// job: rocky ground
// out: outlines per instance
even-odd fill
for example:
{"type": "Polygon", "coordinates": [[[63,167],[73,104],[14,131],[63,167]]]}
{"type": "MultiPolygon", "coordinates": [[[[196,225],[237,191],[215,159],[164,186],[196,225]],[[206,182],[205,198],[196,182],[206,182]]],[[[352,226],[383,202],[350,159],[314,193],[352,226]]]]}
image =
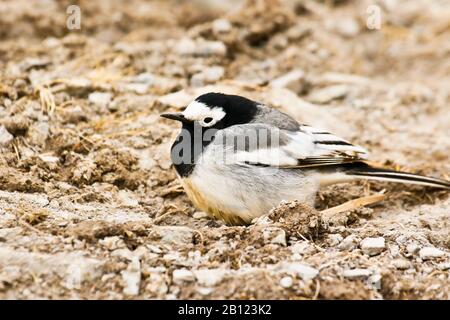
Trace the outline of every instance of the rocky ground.
{"type": "Polygon", "coordinates": [[[76,1],[82,12],[81,30],[69,30],[66,25],[68,1],[3,0],[0,5],[0,299],[65,298],[99,299],[146,298],[171,299],[194,298],[257,299],[450,299],[450,193],[428,188],[368,182],[337,185],[320,191],[315,209],[300,203],[284,203],[248,227],[229,227],[195,210],[179,186],[169,160],[169,149],[177,131],[177,125],[159,117],[160,112],[179,110],[200,93],[212,91],[241,94],[283,110],[303,122],[331,131],[371,150],[371,160],[382,165],[449,179],[450,71],[450,4],[446,1],[310,1],[200,1],[76,1]],[[386,199],[372,206],[341,211],[333,215],[322,212],[349,200],[384,192],[386,199]],[[381,29],[368,29],[368,8],[375,3],[381,11],[381,29]]]}

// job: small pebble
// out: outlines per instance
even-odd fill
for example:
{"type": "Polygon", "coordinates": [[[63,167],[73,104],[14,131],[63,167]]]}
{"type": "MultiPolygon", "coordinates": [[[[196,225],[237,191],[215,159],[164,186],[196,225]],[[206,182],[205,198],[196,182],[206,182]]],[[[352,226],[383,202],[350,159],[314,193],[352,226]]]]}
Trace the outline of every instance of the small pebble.
{"type": "Polygon", "coordinates": [[[271,81],[270,84],[272,87],[281,88],[287,88],[291,90],[296,93],[300,93],[303,90],[305,77],[304,75],[304,71],[300,69],[295,69],[271,81]]]}
{"type": "Polygon", "coordinates": [[[189,270],[185,269],[178,269],[173,271],[173,280],[175,284],[181,284],[185,282],[191,282],[195,281],[195,277],[193,272],[189,270]]]}
{"type": "Polygon", "coordinates": [[[205,286],[214,286],[220,283],[224,278],[228,272],[227,270],[223,269],[200,269],[198,270],[193,270],[193,273],[199,284],[205,286]]]}
{"type": "Polygon", "coordinates": [[[286,237],[286,233],[283,229],[276,227],[268,227],[263,230],[263,236],[265,243],[269,243],[276,244],[283,246],[287,245],[286,237]]]}
{"type": "Polygon", "coordinates": [[[411,243],[406,246],[406,250],[410,255],[414,254],[418,252],[420,248],[416,243],[411,243]]]}
{"type": "Polygon", "coordinates": [[[194,234],[194,230],[190,228],[182,226],[157,226],[152,229],[154,235],[159,238],[159,244],[163,244],[174,245],[179,246],[189,244],[187,243],[192,243],[194,234]]]}
{"type": "Polygon", "coordinates": [[[125,242],[118,236],[112,236],[110,237],[106,237],[102,239],[99,240],[99,244],[107,249],[111,251],[116,250],[121,248],[125,248],[126,246],[125,242]]]}
{"type": "Polygon", "coordinates": [[[398,245],[392,244],[394,245],[389,246],[389,252],[392,257],[397,257],[400,251],[400,249],[398,245]]]}
{"type": "Polygon", "coordinates": [[[349,235],[341,241],[342,242],[338,245],[338,249],[341,250],[350,251],[356,248],[357,244],[357,242],[355,236],[351,235],[349,235]]]}
{"type": "Polygon", "coordinates": [[[449,270],[450,268],[450,262],[444,262],[446,263],[442,263],[438,265],[439,269],[445,271],[445,270],[449,270]]]}
{"type": "Polygon", "coordinates": [[[292,277],[286,276],[284,277],[280,280],[280,285],[284,288],[288,288],[292,287],[293,283],[293,281],[292,277]]]}
{"type": "Polygon", "coordinates": [[[312,251],[311,244],[307,241],[301,241],[294,243],[291,247],[290,245],[290,249],[293,254],[300,254],[298,255],[306,254],[312,251]]]}
{"type": "Polygon", "coordinates": [[[2,146],[6,146],[10,144],[13,141],[14,137],[11,133],[10,134],[4,126],[0,126],[0,147],[2,146]]]}
{"type": "Polygon", "coordinates": [[[188,38],[184,38],[177,42],[174,48],[175,52],[181,55],[186,55],[202,57],[215,56],[225,56],[227,49],[224,43],[217,41],[195,41],[188,38]]]}
{"type": "Polygon", "coordinates": [[[228,20],[224,19],[218,19],[213,21],[212,26],[213,32],[217,34],[223,33],[227,33],[231,31],[232,27],[231,23],[228,20]]]}
{"type": "Polygon", "coordinates": [[[336,246],[343,241],[343,237],[339,234],[332,234],[328,235],[327,243],[331,246],[336,246]]]}
{"type": "Polygon", "coordinates": [[[140,262],[138,257],[133,257],[132,261],[129,265],[127,269],[121,272],[122,278],[125,284],[125,286],[123,290],[124,294],[129,295],[138,295],[140,287],[141,279],[141,267],[140,262]]]}
{"type": "Polygon", "coordinates": [[[368,278],[368,282],[375,288],[377,289],[381,289],[381,282],[382,276],[379,274],[374,274],[368,278]]]}
{"type": "Polygon", "coordinates": [[[101,107],[105,107],[108,106],[112,98],[112,96],[110,93],[100,92],[93,92],[89,94],[88,98],[89,102],[101,107]]]}
{"type": "Polygon", "coordinates": [[[335,85],[327,87],[315,91],[310,95],[309,100],[314,103],[323,104],[328,103],[334,100],[341,99],[345,97],[348,94],[349,90],[347,85],[335,85]]]}
{"type": "Polygon", "coordinates": [[[197,292],[201,295],[203,296],[207,296],[211,294],[214,290],[213,288],[205,287],[199,287],[198,289],[197,287],[197,292]]]}
{"type": "Polygon", "coordinates": [[[199,211],[198,211],[194,213],[193,216],[194,219],[205,219],[209,217],[207,213],[199,211]]]}
{"type": "Polygon", "coordinates": [[[297,275],[304,280],[309,280],[313,279],[319,274],[319,270],[304,264],[296,262],[291,263],[286,262],[282,264],[282,271],[289,272],[297,275]]]}
{"type": "Polygon", "coordinates": [[[193,75],[191,79],[191,85],[194,87],[199,87],[219,81],[224,75],[225,71],[223,67],[219,66],[214,66],[212,67],[206,68],[199,73],[193,75]]]}
{"type": "Polygon", "coordinates": [[[365,269],[355,268],[357,269],[352,269],[346,270],[343,272],[343,276],[350,279],[364,278],[368,278],[372,273],[372,271],[365,269]]]}
{"type": "Polygon", "coordinates": [[[410,268],[411,266],[410,262],[408,260],[402,259],[396,259],[392,261],[393,266],[400,270],[405,270],[410,268]]]}
{"type": "Polygon", "coordinates": [[[419,251],[419,255],[422,260],[428,260],[430,259],[443,257],[445,254],[445,252],[441,250],[434,247],[424,247],[419,251]]]}
{"type": "Polygon", "coordinates": [[[376,238],[366,238],[361,241],[360,245],[363,252],[371,256],[376,255],[380,253],[385,250],[385,239],[382,237],[378,237],[376,238]]]}

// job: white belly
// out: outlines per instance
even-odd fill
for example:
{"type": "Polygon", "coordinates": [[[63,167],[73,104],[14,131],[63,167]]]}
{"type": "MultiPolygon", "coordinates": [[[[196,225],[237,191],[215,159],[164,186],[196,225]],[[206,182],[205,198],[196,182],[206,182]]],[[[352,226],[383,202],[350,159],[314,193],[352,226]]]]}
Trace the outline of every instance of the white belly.
{"type": "Polygon", "coordinates": [[[188,178],[182,178],[181,181],[189,197],[199,209],[208,213],[217,219],[221,219],[230,224],[241,224],[249,223],[255,218],[267,213],[282,201],[298,200],[312,205],[319,186],[318,180],[312,175],[304,176],[300,171],[281,169],[269,167],[258,167],[252,166],[244,167],[236,165],[228,165],[209,163],[198,163],[193,172],[188,178]]]}

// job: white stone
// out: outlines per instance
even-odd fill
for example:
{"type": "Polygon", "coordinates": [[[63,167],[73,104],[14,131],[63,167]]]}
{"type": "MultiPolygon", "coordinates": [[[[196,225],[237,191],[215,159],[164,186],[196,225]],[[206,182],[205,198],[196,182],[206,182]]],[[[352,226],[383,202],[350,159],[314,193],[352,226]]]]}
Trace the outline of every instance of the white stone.
{"type": "Polygon", "coordinates": [[[198,211],[194,213],[193,216],[194,219],[205,219],[209,217],[209,215],[207,213],[199,211],[198,211]]]}
{"type": "Polygon", "coordinates": [[[12,105],[12,101],[10,99],[6,98],[2,101],[4,102],[4,106],[7,108],[8,108],[12,105]]]}
{"type": "Polygon", "coordinates": [[[332,85],[334,86],[330,86],[314,91],[309,97],[309,101],[313,102],[314,103],[324,104],[332,101],[333,100],[344,98],[348,93],[349,89],[347,85],[332,85]]]}
{"type": "Polygon", "coordinates": [[[407,242],[408,238],[404,235],[399,235],[401,236],[398,236],[395,240],[398,245],[403,245],[407,242]]]}
{"type": "Polygon", "coordinates": [[[33,274],[39,275],[44,274],[50,274],[54,273],[63,278],[63,285],[69,288],[78,288],[84,280],[93,280],[101,276],[103,262],[93,258],[85,257],[81,252],[46,254],[17,250],[16,248],[0,247],[0,269],[13,266],[16,266],[33,274]]]}
{"type": "Polygon", "coordinates": [[[415,243],[409,243],[406,247],[406,251],[411,255],[417,253],[419,251],[420,247],[415,243]]]}
{"type": "Polygon", "coordinates": [[[170,293],[166,295],[164,299],[167,300],[175,300],[177,299],[177,295],[172,293],[170,293]]]}
{"type": "Polygon", "coordinates": [[[290,245],[290,249],[293,254],[303,254],[307,253],[311,251],[311,246],[309,242],[307,241],[301,241],[294,243],[291,247],[290,245]]]}
{"type": "Polygon", "coordinates": [[[319,274],[318,270],[314,268],[304,264],[296,262],[285,262],[281,264],[281,271],[282,271],[298,275],[298,276],[304,280],[309,280],[313,279],[319,274]]]}
{"type": "Polygon", "coordinates": [[[87,88],[92,86],[92,82],[89,79],[85,78],[80,78],[74,77],[76,78],[65,79],[65,83],[68,87],[73,88],[82,89],[87,88]]]}
{"type": "Polygon", "coordinates": [[[191,79],[191,85],[194,87],[199,87],[219,81],[224,75],[225,71],[223,67],[219,66],[211,66],[213,67],[206,68],[199,73],[193,75],[191,79]]]}
{"type": "Polygon", "coordinates": [[[150,73],[141,73],[136,76],[132,78],[131,82],[136,83],[143,83],[147,84],[152,85],[157,81],[157,77],[156,76],[150,73]]]}
{"type": "Polygon", "coordinates": [[[223,43],[219,41],[210,41],[208,42],[200,43],[196,52],[197,55],[204,56],[210,56],[214,55],[221,56],[225,56],[227,49],[224,43],[223,43]]]}
{"type": "Polygon", "coordinates": [[[6,241],[5,242],[9,239],[12,239],[20,234],[21,230],[21,228],[19,227],[15,227],[11,228],[0,228],[0,240],[1,238],[0,243],[2,241],[6,241]]]}
{"type": "Polygon", "coordinates": [[[424,247],[419,251],[419,255],[422,260],[428,260],[430,259],[443,257],[446,253],[443,251],[434,247],[424,247]]]}
{"type": "Polygon", "coordinates": [[[185,282],[191,282],[195,281],[195,277],[193,272],[189,270],[185,269],[177,269],[173,271],[173,280],[175,284],[182,284],[185,282]]]}
{"type": "Polygon", "coordinates": [[[59,158],[51,154],[40,154],[38,157],[43,161],[50,164],[54,164],[59,162],[59,158]]]}
{"type": "Polygon", "coordinates": [[[293,278],[289,276],[287,276],[283,277],[280,281],[280,285],[284,288],[288,288],[292,287],[293,283],[293,278]]]}
{"type": "Polygon", "coordinates": [[[365,269],[355,268],[357,269],[352,269],[344,270],[343,272],[343,276],[350,279],[364,278],[368,278],[372,273],[372,271],[365,269]]]}
{"type": "Polygon", "coordinates": [[[182,55],[195,55],[196,45],[195,41],[189,38],[183,38],[177,42],[174,47],[174,51],[179,54],[182,55]]]}
{"type": "MultiPolygon", "coordinates": [[[[126,84],[121,84],[120,89],[126,92],[131,92],[142,95],[147,93],[150,87],[150,85],[146,83],[124,83],[126,84]]],[[[114,104],[115,105],[110,105],[109,104],[108,109],[112,111],[118,110],[118,106],[114,104]]]]}
{"type": "MultiPolygon", "coordinates": [[[[146,94],[150,88],[156,88],[163,92],[167,92],[176,87],[179,82],[175,79],[156,75],[149,73],[142,73],[136,76],[127,78],[124,82],[119,83],[118,89],[125,92],[132,92],[136,93],[140,95],[146,94]]],[[[117,110],[119,106],[114,101],[109,107],[109,109],[113,108],[117,110]]],[[[120,104],[120,99],[116,102],[120,104]]]]}
{"type": "Polygon", "coordinates": [[[381,285],[382,275],[378,273],[372,275],[368,278],[368,282],[375,288],[377,289],[381,289],[381,285]]]}
{"type": "Polygon", "coordinates": [[[158,247],[154,245],[149,244],[146,246],[149,250],[149,251],[154,253],[159,254],[163,253],[163,250],[162,250],[158,247]]]}
{"type": "Polygon", "coordinates": [[[300,93],[302,91],[304,84],[304,71],[300,69],[295,69],[271,81],[270,84],[272,87],[279,88],[287,88],[291,90],[296,93],[300,93]]]}
{"type": "Polygon", "coordinates": [[[320,83],[329,84],[366,84],[370,82],[369,78],[357,75],[351,74],[333,72],[329,72],[320,76],[320,83]]]}
{"type": "Polygon", "coordinates": [[[217,19],[213,21],[212,25],[212,29],[214,33],[227,33],[231,31],[232,27],[231,23],[228,20],[224,19],[217,19]]]}
{"type": "Polygon", "coordinates": [[[120,248],[122,249],[117,249],[113,251],[112,250],[111,256],[117,257],[131,261],[132,261],[135,256],[132,251],[127,248],[120,248]]]}
{"type": "Polygon", "coordinates": [[[438,265],[439,269],[446,271],[444,270],[449,270],[450,268],[450,262],[444,262],[446,263],[442,263],[438,265]]]}
{"type": "Polygon", "coordinates": [[[371,256],[376,255],[380,253],[385,250],[385,239],[382,237],[378,237],[376,238],[366,238],[361,241],[360,245],[363,252],[371,256]]]}
{"type": "Polygon", "coordinates": [[[80,261],[76,260],[74,262],[69,265],[67,269],[65,278],[63,282],[63,286],[70,290],[75,289],[80,289],[82,284],[85,279],[85,276],[83,270],[84,266],[80,265],[80,261]]]}
{"type": "Polygon", "coordinates": [[[218,56],[225,56],[227,50],[225,44],[219,41],[207,41],[203,40],[195,41],[188,38],[184,38],[178,41],[174,47],[175,52],[181,55],[202,56],[204,57],[217,55],[218,56]]]}
{"type": "Polygon", "coordinates": [[[298,253],[294,253],[293,255],[292,253],[291,260],[294,261],[300,261],[304,258],[303,257],[302,255],[298,253]]]}
{"type": "Polygon", "coordinates": [[[396,259],[392,261],[392,265],[398,269],[401,270],[405,270],[410,268],[411,267],[411,263],[407,260],[403,259],[396,259]]]}
{"type": "Polygon", "coordinates": [[[168,287],[165,278],[165,276],[159,273],[150,271],[150,273],[148,277],[148,282],[146,286],[145,290],[152,293],[160,295],[164,295],[168,290],[168,287]]]}
{"type": "Polygon", "coordinates": [[[105,107],[108,106],[111,101],[112,97],[111,93],[101,92],[93,92],[89,94],[88,98],[89,102],[90,102],[101,107],[105,107]]]}
{"type": "Polygon", "coordinates": [[[227,275],[228,271],[224,269],[197,269],[199,270],[194,270],[192,271],[196,278],[198,283],[203,286],[214,286],[220,283],[224,278],[227,275]]]}
{"type": "Polygon", "coordinates": [[[122,248],[125,248],[126,246],[125,242],[118,236],[113,236],[109,237],[106,237],[100,240],[99,239],[99,244],[105,248],[111,251],[122,248]]]}
{"type": "Polygon", "coordinates": [[[36,145],[43,146],[45,143],[50,133],[50,127],[48,122],[47,121],[44,121],[33,124],[28,130],[28,134],[30,144],[36,145]]]}
{"type": "Polygon", "coordinates": [[[193,230],[187,227],[181,226],[156,226],[151,230],[154,232],[160,237],[160,244],[180,245],[184,245],[192,243],[194,234],[193,230]]]}
{"type": "Polygon", "coordinates": [[[392,245],[390,245],[389,248],[390,255],[393,257],[397,257],[398,256],[400,251],[400,247],[398,245],[394,244],[392,245]]]}
{"type": "Polygon", "coordinates": [[[125,190],[120,190],[117,196],[120,201],[122,205],[129,207],[135,207],[139,206],[139,201],[137,200],[132,192],[125,190]]]}
{"type": "Polygon", "coordinates": [[[149,152],[144,151],[141,153],[139,153],[139,158],[138,165],[140,169],[145,170],[150,170],[156,166],[157,164],[157,162],[153,159],[151,155],[149,155],[149,152]]]}
{"type": "Polygon", "coordinates": [[[342,235],[338,234],[331,234],[329,235],[328,236],[327,243],[331,246],[336,246],[341,243],[342,240],[343,242],[343,238],[342,235]]]}
{"type": "Polygon", "coordinates": [[[138,295],[140,287],[141,279],[141,265],[138,257],[136,255],[132,260],[127,269],[121,272],[122,278],[125,284],[123,291],[124,294],[129,295],[138,295]]]}
{"type": "Polygon", "coordinates": [[[205,296],[210,295],[214,290],[213,288],[207,287],[200,287],[196,289],[198,290],[197,291],[200,295],[205,296]]]}
{"type": "Polygon", "coordinates": [[[13,141],[14,137],[11,133],[8,132],[6,128],[2,125],[0,125],[0,147],[2,146],[6,146],[10,144],[13,141]]]}
{"type": "Polygon", "coordinates": [[[336,25],[335,26],[335,30],[341,35],[348,38],[356,36],[360,31],[360,27],[359,24],[357,20],[351,17],[347,17],[338,20],[336,25]]]}
{"type": "Polygon", "coordinates": [[[338,245],[338,249],[348,251],[350,251],[356,248],[357,244],[357,241],[355,236],[353,235],[349,235],[341,241],[342,242],[338,245]]]}
{"type": "Polygon", "coordinates": [[[284,230],[280,228],[276,227],[266,227],[263,231],[263,236],[265,243],[269,243],[276,244],[283,246],[286,246],[287,244],[286,238],[286,234],[284,230]]]}

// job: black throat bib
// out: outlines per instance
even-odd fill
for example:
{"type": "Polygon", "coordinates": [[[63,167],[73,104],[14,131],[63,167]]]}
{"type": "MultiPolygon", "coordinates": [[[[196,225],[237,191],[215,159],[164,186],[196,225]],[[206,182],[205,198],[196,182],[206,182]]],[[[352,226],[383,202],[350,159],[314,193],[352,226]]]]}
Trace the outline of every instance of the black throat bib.
{"type": "Polygon", "coordinates": [[[218,129],[216,128],[204,128],[194,122],[192,123],[183,123],[182,129],[171,148],[171,159],[178,174],[182,177],[188,177],[193,171],[197,161],[204,149],[206,147],[214,140],[214,136],[218,129]]]}

